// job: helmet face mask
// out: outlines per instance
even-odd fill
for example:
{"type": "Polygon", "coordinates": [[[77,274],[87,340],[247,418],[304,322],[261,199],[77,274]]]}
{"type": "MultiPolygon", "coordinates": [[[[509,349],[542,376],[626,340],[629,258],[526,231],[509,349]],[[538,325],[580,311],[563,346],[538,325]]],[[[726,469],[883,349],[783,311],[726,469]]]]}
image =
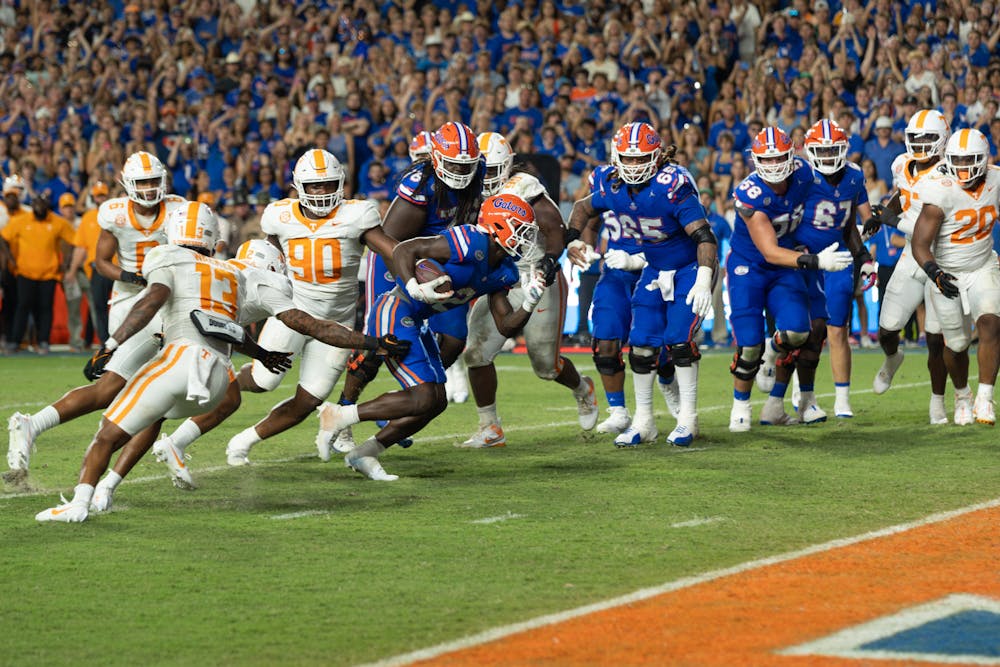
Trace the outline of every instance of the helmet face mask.
{"type": "Polygon", "coordinates": [[[780,129],[771,127],[763,130],[756,136],[751,148],[751,155],[757,172],[762,180],[768,183],[777,184],[786,180],[793,173],[795,166],[793,152],[793,146],[788,136],[780,129]]]}
{"type": "Polygon", "coordinates": [[[640,185],[650,180],[657,173],[661,151],[661,139],[653,128],[646,123],[628,123],[619,129],[612,141],[610,163],[615,167],[618,177],[624,182],[630,185],[640,185]]]}
{"type": "Polygon", "coordinates": [[[158,158],[144,151],[140,151],[129,156],[124,165],[121,174],[121,182],[129,199],[135,204],[145,207],[153,207],[160,203],[167,194],[167,177],[165,168],[158,158]]]}
{"type": "Polygon", "coordinates": [[[804,142],[805,153],[810,163],[816,171],[825,175],[832,175],[841,171],[845,167],[848,148],[847,134],[834,122],[829,120],[820,120],[812,126],[806,134],[804,142]]]}
{"type": "Polygon", "coordinates": [[[979,184],[980,180],[986,174],[990,151],[988,142],[983,134],[976,130],[963,129],[953,135],[948,141],[944,151],[944,160],[948,173],[965,189],[973,188],[979,184]]]}
{"type": "Polygon", "coordinates": [[[950,133],[950,129],[944,116],[938,110],[922,110],[915,113],[909,120],[904,132],[904,139],[907,151],[911,158],[920,162],[925,162],[942,156],[950,133]]]}
{"type": "Polygon", "coordinates": [[[293,184],[298,194],[300,205],[310,212],[320,217],[327,217],[342,203],[345,178],[345,173],[342,166],[335,156],[324,150],[314,149],[308,151],[299,158],[293,171],[293,184]]]}

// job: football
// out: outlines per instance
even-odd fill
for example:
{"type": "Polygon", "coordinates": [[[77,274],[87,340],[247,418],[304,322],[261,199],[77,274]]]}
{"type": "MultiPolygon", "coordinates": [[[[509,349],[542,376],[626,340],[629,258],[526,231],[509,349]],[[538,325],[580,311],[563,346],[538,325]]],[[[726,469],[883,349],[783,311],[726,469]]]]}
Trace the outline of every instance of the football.
{"type": "MultiPolygon", "coordinates": [[[[434,260],[430,259],[422,259],[416,262],[414,276],[418,283],[427,283],[441,276],[448,276],[441,264],[434,260]]],[[[452,287],[450,277],[449,280],[436,287],[435,291],[441,293],[451,291],[452,287]]]]}

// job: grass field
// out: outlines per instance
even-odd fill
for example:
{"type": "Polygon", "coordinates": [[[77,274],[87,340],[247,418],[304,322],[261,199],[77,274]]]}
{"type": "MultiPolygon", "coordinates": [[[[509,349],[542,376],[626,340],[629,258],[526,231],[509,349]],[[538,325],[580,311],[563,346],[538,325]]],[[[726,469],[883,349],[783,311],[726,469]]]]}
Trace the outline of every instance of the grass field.
{"type": "MultiPolygon", "coordinates": [[[[83,451],[98,422],[95,414],[43,434],[33,459],[29,490],[7,488],[0,498],[3,664],[348,664],[372,661],[503,625],[579,606],[688,576],[872,530],[1000,496],[997,438],[991,428],[928,425],[925,357],[910,352],[889,394],[875,398],[869,388],[881,354],[855,354],[854,419],[811,427],[763,428],[735,436],[726,430],[731,396],[728,354],[706,354],[701,366],[701,437],[689,451],[661,444],[674,421],[659,414],[660,443],[633,450],[617,450],[606,440],[580,433],[570,392],[534,379],[525,357],[501,356],[500,404],[509,442],[504,450],[468,451],[451,446],[469,434],[477,421],[472,403],[453,406],[407,450],[391,449],[382,459],[387,470],[402,476],[395,484],[373,483],[344,468],[339,458],[325,464],[314,457],[315,419],[252,450],[252,468],[226,468],[224,443],[292,391],[291,380],[272,395],[246,395],[241,411],[190,449],[198,491],[177,492],[153,459],[142,462],[117,492],[115,510],[80,525],[37,525],[33,515],[72,490],[83,451]]],[[[0,361],[0,405],[4,418],[16,410],[35,411],[81,381],[81,357],[8,358],[0,361]]],[[[818,385],[820,393],[833,390],[825,357],[818,385]]],[[[373,390],[395,389],[385,374],[373,390]]],[[[590,358],[578,356],[576,364],[590,370],[590,358]]],[[[829,394],[820,403],[833,413],[829,394]]]]}

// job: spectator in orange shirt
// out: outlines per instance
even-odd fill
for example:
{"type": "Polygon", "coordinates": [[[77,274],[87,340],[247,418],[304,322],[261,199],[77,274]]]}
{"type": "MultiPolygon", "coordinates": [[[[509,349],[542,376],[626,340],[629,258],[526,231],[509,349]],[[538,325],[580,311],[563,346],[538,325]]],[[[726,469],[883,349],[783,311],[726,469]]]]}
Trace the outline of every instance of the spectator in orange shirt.
{"type": "MultiPolygon", "coordinates": [[[[75,271],[70,263],[70,267],[64,274],[62,284],[67,310],[67,323],[70,351],[76,353],[82,351],[84,346],[83,323],[81,315],[82,295],[82,287],[77,278],[78,267],[75,271]]],[[[58,215],[69,221],[74,230],[74,243],[78,220],[76,213],[76,196],[71,192],[63,192],[58,199],[58,215]]],[[[75,256],[75,247],[70,253],[75,256]]]]}
{"type": "MultiPolygon", "coordinates": [[[[12,254],[5,240],[0,235],[0,302],[0,325],[0,335],[3,339],[4,347],[12,341],[17,301],[17,283],[12,254]]],[[[23,179],[16,175],[11,175],[3,180],[3,203],[0,207],[0,232],[15,217],[22,214],[30,214],[30,211],[22,206],[21,201],[24,191],[23,179]]]]}
{"type": "Polygon", "coordinates": [[[93,263],[96,256],[96,248],[101,229],[97,221],[98,208],[109,198],[110,192],[108,187],[104,182],[96,181],[89,191],[95,206],[84,213],[75,234],[73,256],[70,268],[64,280],[64,284],[75,279],[81,281],[81,289],[89,290],[88,297],[90,315],[86,332],[84,337],[85,347],[89,347],[95,330],[102,346],[108,337],[108,303],[114,282],[93,270],[93,263]],[[82,268],[83,273],[82,278],[79,272],[82,268]]]}
{"type": "Polygon", "coordinates": [[[12,336],[8,341],[7,352],[15,353],[27,329],[29,316],[34,317],[38,346],[38,354],[48,354],[52,320],[52,311],[56,282],[61,279],[62,270],[65,266],[61,258],[68,264],[75,233],[71,225],[66,219],[51,212],[47,198],[37,196],[32,203],[32,214],[14,216],[0,233],[10,247],[17,276],[17,305],[12,336]]]}

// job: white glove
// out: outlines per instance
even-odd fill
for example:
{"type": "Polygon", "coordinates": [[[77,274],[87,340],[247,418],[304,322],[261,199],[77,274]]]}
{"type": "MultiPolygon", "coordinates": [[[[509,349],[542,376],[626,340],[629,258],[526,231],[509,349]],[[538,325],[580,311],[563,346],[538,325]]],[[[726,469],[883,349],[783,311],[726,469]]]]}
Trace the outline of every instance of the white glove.
{"type": "Polygon", "coordinates": [[[877,281],[877,272],[875,263],[870,260],[863,263],[860,268],[855,294],[859,295],[866,291],[875,285],[877,281]]]}
{"type": "Polygon", "coordinates": [[[600,259],[601,255],[595,251],[593,247],[581,240],[578,239],[571,242],[567,247],[568,255],[573,263],[581,269],[586,270],[596,261],[600,259]]]}
{"type": "Polygon", "coordinates": [[[647,264],[643,253],[630,254],[622,250],[612,249],[607,251],[605,258],[605,266],[611,269],[616,269],[628,271],[636,271],[644,269],[647,264]]]}
{"type": "Polygon", "coordinates": [[[853,258],[850,252],[846,250],[840,251],[836,250],[839,244],[835,242],[827,247],[817,255],[818,259],[818,266],[821,270],[833,272],[839,271],[849,266],[853,263],[853,258]]]}
{"type": "Polygon", "coordinates": [[[454,293],[453,289],[442,293],[434,291],[436,287],[452,280],[449,276],[443,275],[425,283],[418,283],[415,278],[410,278],[406,284],[406,290],[410,297],[418,301],[431,304],[438,303],[452,297],[454,293]]]}
{"type": "Polygon", "coordinates": [[[521,286],[524,293],[524,300],[522,304],[522,308],[530,313],[533,312],[540,301],[546,288],[543,275],[536,270],[529,274],[526,273],[521,275],[521,286]]]}
{"type": "Polygon", "coordinates": [[[685,303],[691,307],[693,312],[697,317],[702,318],[706,317],[712,309],[713,286],[712,285],[713,271],[710,267],[702,266],[698,266],[696,281],[687,295],[685,303]]]}

